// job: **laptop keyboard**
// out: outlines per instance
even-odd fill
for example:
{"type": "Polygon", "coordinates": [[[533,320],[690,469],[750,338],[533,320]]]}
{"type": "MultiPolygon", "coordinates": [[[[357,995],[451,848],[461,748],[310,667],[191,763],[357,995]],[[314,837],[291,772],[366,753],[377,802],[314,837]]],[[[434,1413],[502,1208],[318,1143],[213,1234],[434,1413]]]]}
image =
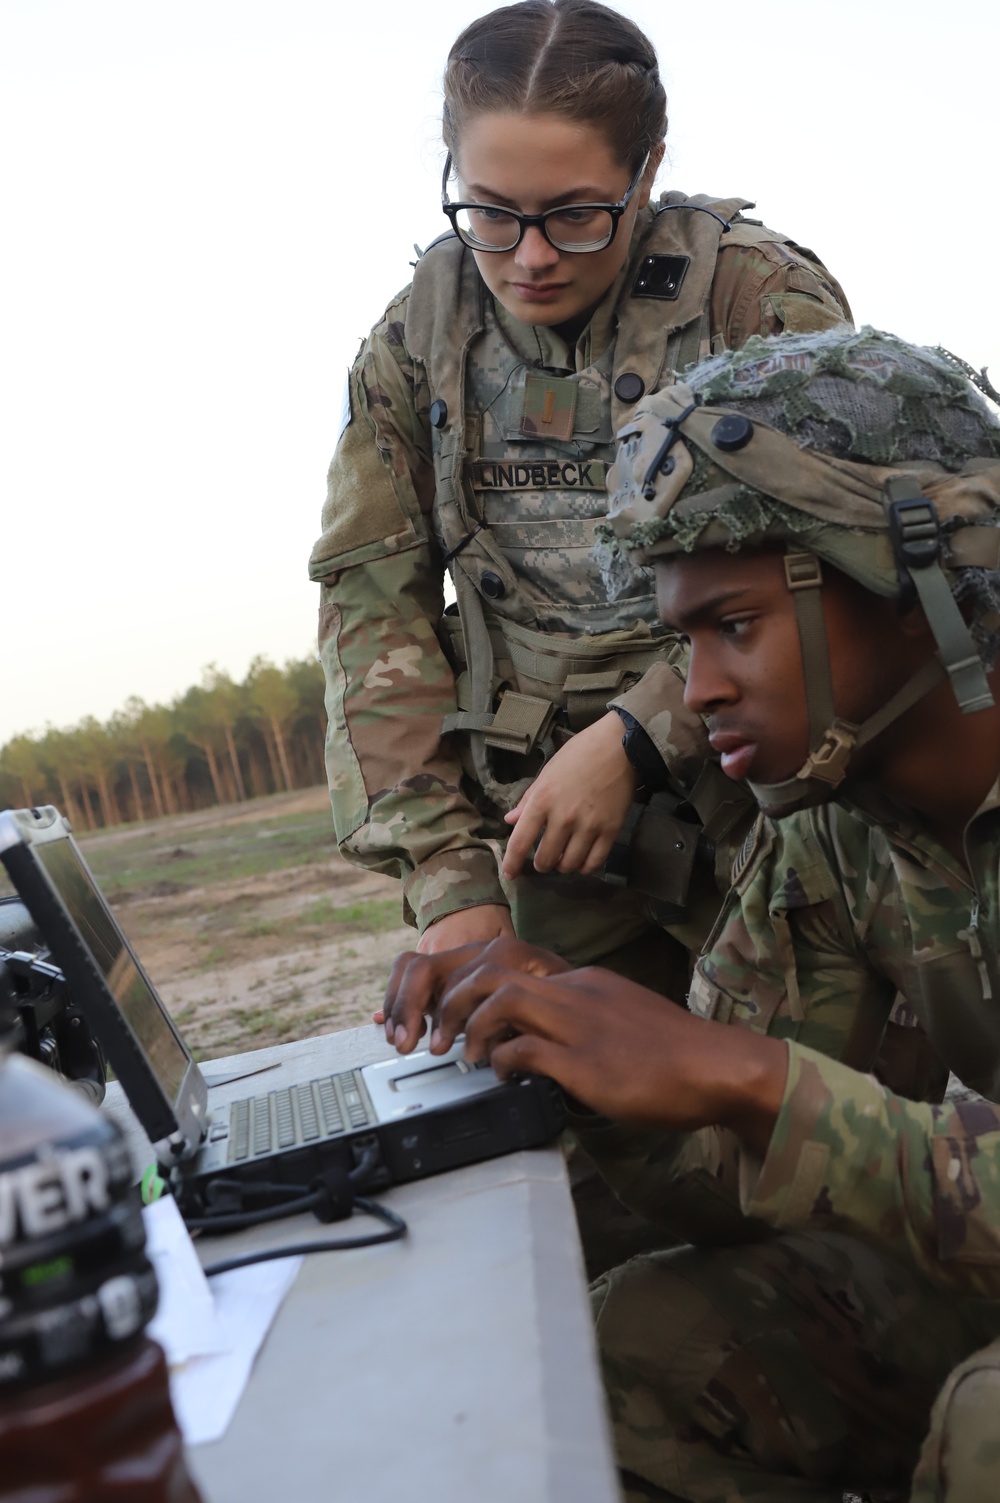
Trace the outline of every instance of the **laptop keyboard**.
{"type": "Polygon", "coordinates": [[[234,1163],[266,1155],[366,1127],[374,1123],[374,1115],[359,1071],[348,1071],[234,1102],[230,1109],[228,1162],[234,1163]]]}

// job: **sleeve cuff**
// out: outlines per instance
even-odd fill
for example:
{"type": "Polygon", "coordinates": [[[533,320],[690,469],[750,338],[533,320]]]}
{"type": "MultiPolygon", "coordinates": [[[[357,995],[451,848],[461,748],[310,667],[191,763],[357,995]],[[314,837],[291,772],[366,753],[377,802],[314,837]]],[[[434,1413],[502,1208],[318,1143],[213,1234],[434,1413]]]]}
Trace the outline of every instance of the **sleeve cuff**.
{"type": "Polygon", "coordinates": [[[853,1181],[866,1170],[868,1139],[884,1113],[884,1092],[877,1082],[808,1048],[789,1042],[789,1068],[782,1104],[763,1163],[745,1152],[740,1164],[740,1203],[745,1215],[760,1218],[777,1229],[799,1228],[818,1221],[828,1223],[851,1202],[853,1181]]]}
{"type": "Polygon", "coordinates": [[[404,918],[422,933],[436,920],[454,912],[484,904],[509,906],[500,878],[496,856],[488,845],[477,845],[442,852],[422,863],[404,883],[404,918]]]}
{"type": "Polygon", "coordinates": [[[704,763],[712,755],[704,722],[683,703],[684,679],[667,660],[653,664],[633,687],[611,701],[609,708],[622,709],[640,725],[652,742],[667,768],[683,790],[693,786],[704,763]]]}

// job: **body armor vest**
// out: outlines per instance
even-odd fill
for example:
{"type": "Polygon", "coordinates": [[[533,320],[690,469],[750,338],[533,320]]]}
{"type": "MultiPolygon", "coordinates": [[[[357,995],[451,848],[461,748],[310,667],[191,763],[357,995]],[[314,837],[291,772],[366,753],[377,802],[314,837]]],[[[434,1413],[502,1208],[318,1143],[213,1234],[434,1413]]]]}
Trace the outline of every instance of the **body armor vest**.
{"type": "Polygon", "coordinates": [[[612,697],[635,681],[675,641],[658,622],[650,575],[632,594],[610,604],[591,555],[597,524],[607,513],[605,478],[614,456],[614,436],[639,398],[711,352],[710,301],[719,242],[749,244],[788,238],[739,217],[748,200],[689,198],[674,191],[640,214],[615,313],[618,327],[591,366],[577,372],[541,369],[512,348],[470,252],[455,236],[445,236],[416,264],[403,341],[428,382],[436,489],[433,527],[455,584],[459,615],[445,615],[438,632],[456,674],[459,710],[443,722],[443,731],[464,733],[460,745],[466,770],[496,808],[512,808],[558,740],[600,717],[612,697]]]}

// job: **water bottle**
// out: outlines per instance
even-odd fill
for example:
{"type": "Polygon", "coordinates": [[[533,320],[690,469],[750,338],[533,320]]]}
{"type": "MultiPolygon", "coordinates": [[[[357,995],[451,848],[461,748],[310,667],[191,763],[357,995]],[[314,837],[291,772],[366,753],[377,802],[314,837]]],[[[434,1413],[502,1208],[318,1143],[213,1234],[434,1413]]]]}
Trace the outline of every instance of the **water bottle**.
{"type": "Polygon", "coordinates": [[[12,1020],[0,974],[0,1503],[201,1503],[189,1475],[169,1394],[166,1365],[161,1349],[143,1334],[157,1304],[156,1276],[145,1252],[145,1233],[127,1147],[117,1126],[44,1066],[11,1051],[3,1036],[12,1020]]]}

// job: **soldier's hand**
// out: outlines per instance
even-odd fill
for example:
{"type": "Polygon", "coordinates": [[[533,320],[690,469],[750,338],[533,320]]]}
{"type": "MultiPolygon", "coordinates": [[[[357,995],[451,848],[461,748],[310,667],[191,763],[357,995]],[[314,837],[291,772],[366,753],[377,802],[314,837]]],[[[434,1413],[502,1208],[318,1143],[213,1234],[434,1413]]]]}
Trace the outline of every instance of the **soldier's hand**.
{"type": "Polygon", "coordinates": [[[497,938],[513,938],[515,933],[509,908],[499,904],[481,904],[445,915],[430,925],[421,936],[416,948],[418,954],[433,954],[476,943],[486,943],[497,938]]]}
{"type": "Polygon", "coordinates": [[[537,871],[580,872],[588,876],[600,870],[636,795],[637,777],[622,748],[622,720],[613,711],[571,739],[546,764],[514,810],[504,817],[514,827],[503,856],[503,875],[510,880],[518,875],[529,857],[537,871]],[[540,843],[532,858],[532,848],[541,835],[540,843]]]}
{"type": "Polygon", "coordinates": [[[782,1099],[787,1069],[787,1052],[783,1043],[736,1027],[705,1021],[615,974],[593,967],[546,976],[508,969],[484,949],[477,961],[455,970],[445,986],[441,1009],[441,1028],[450,1027],[452,1017],[464,1019],[467,1057],[473,1062],[487,1055],[500,1076],[525,1071],[549,1075],[582,1103],[612,1118],[683,1131],[714,1124],[732,1127],[759,1152],[765,1152],[782,1099]]]}
{"type": "Polygon", "coordinates": [[[505,974],[513,972],[543,976],[570,969],[567,963],[549,952],[512,938],[502,938],[485,945],[475,944],[429,955],[407,952],[398,957],[391,973],[382,1010],[386,1037],[403,1054],[411,1052],[423,1035],[426,1018],[432,1024],[431,1049],[432,1053],[445,1053],[464,1028],[467,1015],[458,1001],[450,1008],[446,1020],[441,1015],[441,1004],[448,987],[462,979],[466,972],[475,972],[484,962],[500,967],[505,974]]]}
{"type": "MultiPolygon", "coordinates": [[[[416,946],[416,954],[434,954],[455,950],[464,946],[478,946],[499,938],[515,938],[509,908],[504,905],[481,904],[446,915],[432,923],[424,932],[416,946]]],[[[387,1018],[383,1007],[372,1014],[375,1025],[383,1024],[387,1018]]]]}

